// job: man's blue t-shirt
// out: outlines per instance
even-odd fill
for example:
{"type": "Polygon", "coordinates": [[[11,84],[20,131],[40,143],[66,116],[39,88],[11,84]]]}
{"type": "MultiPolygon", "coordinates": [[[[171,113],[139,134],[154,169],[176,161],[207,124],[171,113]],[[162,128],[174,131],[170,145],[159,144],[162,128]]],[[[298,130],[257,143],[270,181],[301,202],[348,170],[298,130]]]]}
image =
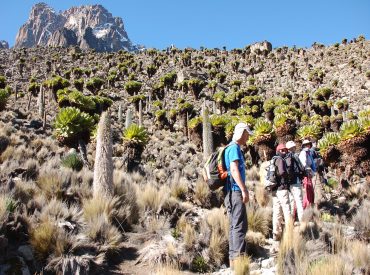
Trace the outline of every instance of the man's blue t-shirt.
{"type": "Polygon", "coordinates": [[[245,168],[245,161],[239,145],[233,142],[232,144],[228,146],[225,150],[224,156],[225,158],[225,162],[229,176],[228,179],[228,183],[226,186],[226,190],[229,191],[231,186],[233,191],[241,191],[241,190],[235,181],[232,179],[230,170],[230,166],[231,162],[238,160],[238,168],[242,179],[245,184],[246,177],[245,168]]]}

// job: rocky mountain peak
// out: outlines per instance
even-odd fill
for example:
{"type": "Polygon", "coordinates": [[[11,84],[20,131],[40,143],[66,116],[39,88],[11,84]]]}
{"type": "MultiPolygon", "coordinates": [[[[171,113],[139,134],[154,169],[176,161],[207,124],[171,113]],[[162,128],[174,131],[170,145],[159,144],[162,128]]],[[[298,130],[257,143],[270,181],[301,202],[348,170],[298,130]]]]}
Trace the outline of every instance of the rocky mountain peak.
{"type": "Polygon", "coordinates": [[[119,17],[115,17],[106,9],[101,5],[90,5],[77,7],[73,7],[60,13],[56,13],[55,10],[44,3],[37,3],[32,9],[28,20],[20,29],[17,35],[16,40],[15,47],[32,47],[37,45],[60,46],[64,47],[73,46],[78,46],[84,49],[94,49],[100,52],[105,51],[117,51],[121,49],[132,50],[134,49],[124,28],[123,20],[119,17]]]}
{"type": "Polygon", "coordinates": [[[7,41],[3,40],[0,40],[0,49],[9,49],[9,45],[7,41]]]}

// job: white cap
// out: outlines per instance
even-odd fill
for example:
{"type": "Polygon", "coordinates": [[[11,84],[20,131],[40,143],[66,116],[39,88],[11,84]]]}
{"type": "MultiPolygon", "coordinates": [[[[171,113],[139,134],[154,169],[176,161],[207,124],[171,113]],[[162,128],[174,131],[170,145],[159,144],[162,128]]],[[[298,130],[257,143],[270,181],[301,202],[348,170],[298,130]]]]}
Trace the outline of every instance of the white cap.
{"type": "Polygon", "coordinates": [[[295,142],[293,141],[288,141],[286,144],[286,148],[288,149],[292,149],[291,148],[296,146],[295,142]]]}
{"type": "Polygon", "coordinates": [[[238,141],[241,138],[244,131],[245,130],[247,131],[249,135],[252,135],[253,133],[249,127],[246,123],[238,123],[235,127],[233,136],[232,140],[234,141],[238,141]]]}
{"type": "Polygon", "coordinates": [[[304,141],[303,139],[302,146],[308,144],[312,144],[312,142],[310,140],[306,139],[304,141]]]}

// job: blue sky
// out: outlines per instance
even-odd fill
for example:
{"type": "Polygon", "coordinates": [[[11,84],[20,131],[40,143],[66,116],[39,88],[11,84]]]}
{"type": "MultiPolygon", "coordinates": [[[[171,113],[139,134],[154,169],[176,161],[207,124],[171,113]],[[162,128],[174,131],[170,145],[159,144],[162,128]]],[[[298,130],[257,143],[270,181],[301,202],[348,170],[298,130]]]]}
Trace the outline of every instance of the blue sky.
{"type": "MultiPolygon", "coordinates": [[[[363,33],[368,40],[370,36],[370,0],[266,0],[262,1],[236,0],[127,0],[44,0],[57,11],[66,9],[70,7],[88,4],[101,4],[105,7],[115,16],[122,17],[130,39],[135,43],[162,49],[172,44],[181,48],[189,46],[196,48],[202,46],[211,48],[215,47],[240,48],[257,41],[267,40],[271,42],[273,47],[288,46],[309,47],[315,42],[326,44],[332,44],[346,38],[350,39],[363,33]]],[[[27,19],[32,6],[39,1],[27,0],[10,0],[2,1],[0,15],[0,40],[7,40],[12,47],[18,29],[27,19]]]]}

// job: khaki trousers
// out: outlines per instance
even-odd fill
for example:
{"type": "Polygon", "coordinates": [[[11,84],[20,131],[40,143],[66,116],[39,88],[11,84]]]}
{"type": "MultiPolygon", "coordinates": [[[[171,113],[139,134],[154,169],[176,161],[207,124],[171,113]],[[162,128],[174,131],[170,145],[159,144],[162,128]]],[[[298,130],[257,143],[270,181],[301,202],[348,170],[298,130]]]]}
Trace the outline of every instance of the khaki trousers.
{"type": "Polygon", "coordinates": [[[282,230],[282,221],[283,217],[284,219],[285,224],[288,224],[290,220],[291,216],[290,202],[289,197],[289,191],[287,190],[278,190],[275,192],[273,192],[273,234],[278,234],[283,231],[282,230]]]}

